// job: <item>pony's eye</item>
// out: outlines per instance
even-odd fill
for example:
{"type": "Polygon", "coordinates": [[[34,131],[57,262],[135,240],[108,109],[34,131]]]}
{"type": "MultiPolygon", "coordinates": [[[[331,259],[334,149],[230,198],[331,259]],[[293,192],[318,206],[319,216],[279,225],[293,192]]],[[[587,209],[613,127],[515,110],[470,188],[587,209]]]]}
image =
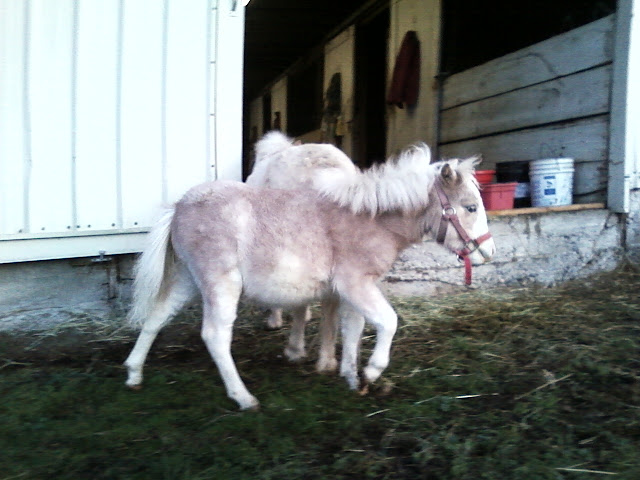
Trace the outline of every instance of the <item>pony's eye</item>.
{"type": "Polygon", "coordinates": [[[475,213],[477,210],[477,206],[475,205],[470,205],[463,207],[470,213],[475,213]]]}

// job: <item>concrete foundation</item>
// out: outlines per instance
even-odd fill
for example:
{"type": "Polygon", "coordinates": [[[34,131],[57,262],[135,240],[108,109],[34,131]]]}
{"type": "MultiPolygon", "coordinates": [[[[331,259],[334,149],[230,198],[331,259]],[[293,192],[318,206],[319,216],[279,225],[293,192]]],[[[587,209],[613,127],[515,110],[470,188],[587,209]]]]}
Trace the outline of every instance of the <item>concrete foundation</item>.
{"type": "Polygon", "coordinates": [[[81,319],[92,319],[96,321],[110,321],[123,317],[128,307],[134,255],[122,255],[100,259],[79,259],[59,260],[5,264],[0,265],[0,331],[17,328],[39,330],[81,319]]]}
{"type": "Polygon", "coordinates": [[[464,269],[454,256],[430,239],[403,252],[384,282],[386,292],[395,295],[430,295],[444,292],[451,293],[469,288],[486,288],[503,285],[517,285],[524,286],[534,284],[549,286],[572,279],[584,277],[597,272],[613,270],[624,258],[622,221],[619,216],[606,210],[589,210],[585,211],[489,217],[489,226],[496,242],[497,252],[492,262],[473,268],[473,281],[471,287],[464,286],[464,269]]]}

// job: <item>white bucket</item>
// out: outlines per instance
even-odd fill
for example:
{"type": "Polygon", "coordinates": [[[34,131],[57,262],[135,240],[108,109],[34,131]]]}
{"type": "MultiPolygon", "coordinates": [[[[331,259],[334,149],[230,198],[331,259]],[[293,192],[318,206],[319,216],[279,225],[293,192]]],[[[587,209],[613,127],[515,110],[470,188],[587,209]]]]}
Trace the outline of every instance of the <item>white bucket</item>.
{"type": "Polygon", "coordinates": [[[574,160],[570,158],[554,158],[531,161],[529,174],[531,183],[531,199],[533,207],[559,206],[572,204],[574,165],[574,160]]]}

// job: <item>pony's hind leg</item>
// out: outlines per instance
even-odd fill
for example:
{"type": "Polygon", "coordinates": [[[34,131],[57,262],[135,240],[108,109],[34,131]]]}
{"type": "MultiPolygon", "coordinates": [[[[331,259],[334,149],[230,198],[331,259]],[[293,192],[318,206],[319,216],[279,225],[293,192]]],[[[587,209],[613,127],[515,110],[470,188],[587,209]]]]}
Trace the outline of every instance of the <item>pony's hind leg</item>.
{"type": "Polygon", "coordinates": [[[335,297],[326,298],[322,303],[322,315],[319,328],[320,340],[320,346],[318,358],[316,365],[316,371],[320,373],[329,373],[335,371],[338,365],[335,353],[338,319],[338,299],[335,297]]]}
{"type": "Polygon", "coordinates": [[[158,333],[185,304],[192,299],[196,292],[195,287],[189,275],[184,269],[176,273],[164,294],[156,303],[149,316],[144,322],[134,347],[124,363],[128,370],[128,377],[125,384],[132,388],[137,388],[141,385],[143,378],[143,368],[147,355],[158,333]]]}
{"type": "Polygon", "coordinates": [[[346,379],[350,389],[355,390],[359,388],[360,384],[358,376],[358,363],[361,338],[365,323],[363,316],[345,301],[341,301],[339,307],[339,313],[341,328],[343,348],[340,369],[340,375],[346,379]]]}
{"type": "Polygon", "coordinates": [[[266,323],[268,328],[274,330],[282,328],[283,324],[283,320],[282,316],[283,312],[282,309],[273,309],[270,313],[266,323]]]}
{"type": "Polygon", "coordinates": [[[259,402],[246,388],[238,372],[231,354],[232,330],[236,319],[238,302],[242,291],[242,281],[241,274],[235,270],[215,278],[215,284],[202,288],[203,302],[202,338],[218,369],[225,386],[228,397],[237,402],[241,409],[252,409],[259,407],[259,402]]]}
{"type": "Polygon", "coordinates": [[[305,331],[306,323],[310,320],[311,316],[310,308],[307,306],[303,306],[294,309],[291,313],[292,317],[292,325],[287,346],[284,351],[285,355],[289,361],[296,362],[301,360],[306,356],[305,339],[304,335],[305,331]]]}

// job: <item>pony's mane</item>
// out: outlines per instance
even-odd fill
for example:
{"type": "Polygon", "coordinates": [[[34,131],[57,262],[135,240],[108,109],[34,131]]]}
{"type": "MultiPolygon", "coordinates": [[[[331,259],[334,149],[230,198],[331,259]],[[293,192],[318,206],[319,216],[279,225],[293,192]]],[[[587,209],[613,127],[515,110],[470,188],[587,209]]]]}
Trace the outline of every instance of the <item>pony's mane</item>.
{"type": "Polygon", "coordinates": [[[372,215],[393,210],[412,211],[425,207],[429,201],[429,192],[434,181],[437,170],[436,164],[430,164],[431,155],[427,144],[421,143],[404,150],[396,159],[392,158],[383,164],[376,166],[352,176],[346,176],[334,171],[319,171],[314,179],[314,188],[327,198],[337,203],[341,206],[350,208],[355,214],[367,212],[372,215]]]}

